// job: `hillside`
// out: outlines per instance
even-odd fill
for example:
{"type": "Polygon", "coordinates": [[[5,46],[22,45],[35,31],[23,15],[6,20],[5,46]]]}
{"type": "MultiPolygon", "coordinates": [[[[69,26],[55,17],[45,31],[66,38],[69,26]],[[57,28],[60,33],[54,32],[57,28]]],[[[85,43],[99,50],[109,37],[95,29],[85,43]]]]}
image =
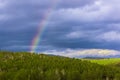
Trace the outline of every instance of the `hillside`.
{"type": "Polygon", "coordinates": [[[78,59],[63,57],[56,56],[52,56],[41,54],[37,54],[33,53],[33,54],[25,52],[15,52],[17,53],[11,52],[2,52],[1,50],[0,55],[0,80],[111,80],[115,79],[116,80],[120,80],[120,69],[116,67],[108,66],[106,66],[100,65],[96,63],[92,63],[89,61],[85,61],[78,59]]]}
{"type": "Polygon", "coordinates": [[[96,63],[102,65],[115,65],[120,63],[120,58],[106,58],[102,59],[85,59],[93,63],[96,63]]]}

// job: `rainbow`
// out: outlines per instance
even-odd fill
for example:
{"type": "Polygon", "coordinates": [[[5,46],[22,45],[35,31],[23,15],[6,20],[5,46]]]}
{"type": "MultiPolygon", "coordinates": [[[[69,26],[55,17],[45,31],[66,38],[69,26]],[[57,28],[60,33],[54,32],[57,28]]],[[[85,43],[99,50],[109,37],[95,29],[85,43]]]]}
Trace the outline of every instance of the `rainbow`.
{"type": "Polygon", "coordinates": [[[57,4],[59,0],[52,0],[52,3],[49,7],[47,11],[43,16],[43,17],[42,21],[41,21],[39,26],[37,30],[38,30],[36,34],[32,40],[31,47],[30,46],[30,51],[31,53],[35,52],[38,45],[41,39],[42,33],[43,33],[48,22],[51,16],[52,12],[57,5],[57,4]]]}

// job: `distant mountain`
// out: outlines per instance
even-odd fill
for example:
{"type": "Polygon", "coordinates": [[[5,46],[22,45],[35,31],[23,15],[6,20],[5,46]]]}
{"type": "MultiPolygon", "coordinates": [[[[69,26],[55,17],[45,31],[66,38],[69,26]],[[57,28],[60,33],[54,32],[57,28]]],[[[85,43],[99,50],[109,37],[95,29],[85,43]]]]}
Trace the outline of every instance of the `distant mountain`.
{"type": "Polygon", "coordinates": [[[106,59],[102,57],[84,57],[86,58],[82,58],[85,59],[106,59]]]}

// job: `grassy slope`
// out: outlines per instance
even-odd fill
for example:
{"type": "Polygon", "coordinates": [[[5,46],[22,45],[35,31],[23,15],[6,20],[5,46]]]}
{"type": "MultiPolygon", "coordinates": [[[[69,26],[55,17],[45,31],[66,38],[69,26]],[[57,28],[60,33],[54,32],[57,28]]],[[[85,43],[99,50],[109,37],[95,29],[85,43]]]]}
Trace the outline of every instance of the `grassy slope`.
{"type": "Polygon", "coordinates": [[[84,59],[89,61],[90,61],[90,62],[99,64],[103,65],[107,65],[120,63],[120,58],[112,58],[108,59],[84,59]]]}
{"type": "Polygon", "coordinates": [[[23,52],[16,52],[18,53],[10,52],[0,52],[0,80],[105,80],[109,78],[109,80],[120,80],[120,68],[115,67],[115,68],[111,66],[107,65],[98,65],[100,64],[104,64],[113,63],[117,61],[120,61],[120,59],[110,59],[92,60],[88,59],[88,62],[85,58],[86,61],[83,61],[79,59],[71,58],[56,56],[52,56],[41,54],[34,54],[23,52]],[[91,63],[92,62],[94,63],[91,63]]]}

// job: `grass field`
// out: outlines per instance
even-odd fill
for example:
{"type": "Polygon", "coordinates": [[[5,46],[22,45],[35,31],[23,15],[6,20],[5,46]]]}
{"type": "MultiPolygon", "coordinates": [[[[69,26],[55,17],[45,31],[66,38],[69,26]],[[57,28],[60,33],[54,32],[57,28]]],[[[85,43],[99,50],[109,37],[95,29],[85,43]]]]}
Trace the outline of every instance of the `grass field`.
{"type": "Polygon", "coordinates": [[[86,59],[84,60],[89,60],[90,62],[95,63],[102,65],[107,65],[120,63],[120,58],[111,58],[107,59],[86,59]]]}

